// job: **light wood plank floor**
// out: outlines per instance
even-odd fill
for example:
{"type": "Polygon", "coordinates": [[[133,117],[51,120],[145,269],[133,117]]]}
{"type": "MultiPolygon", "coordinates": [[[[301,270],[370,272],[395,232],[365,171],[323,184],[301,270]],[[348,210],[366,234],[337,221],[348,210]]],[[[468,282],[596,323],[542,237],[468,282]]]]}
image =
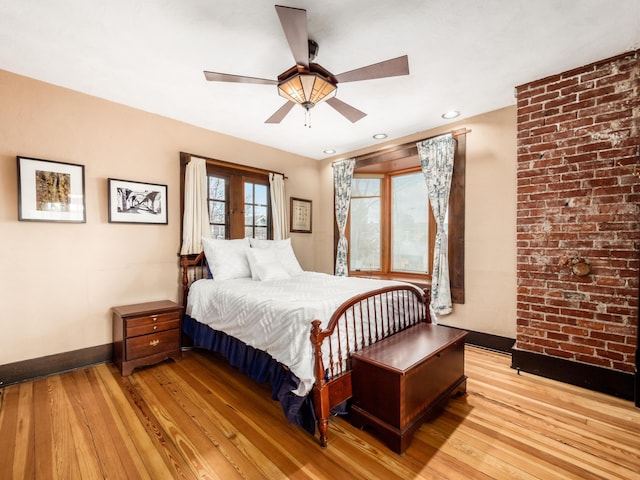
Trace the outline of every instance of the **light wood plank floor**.
{"type": "Polygon", "coordinates": [[[123,379],[112,365],[102,365],[4,388],[0,397],[0,479],[132,479],[259,478],[374,479],[640,479],[640,411],[629,402],[509,369],[510,357],[468,346],[466,350],[467,395],[451,400],[441,416],[421,426],[404,456],[396,455],[367,431],[356,430],[344,418],[331,418],[328,449],[320,449],[316,439],[285,421],[279,405],[270,400],[270,391],[238,373],[218,357],[196,351],[187,351],[183,362],[167,362],[137,371],[123,379]]]}

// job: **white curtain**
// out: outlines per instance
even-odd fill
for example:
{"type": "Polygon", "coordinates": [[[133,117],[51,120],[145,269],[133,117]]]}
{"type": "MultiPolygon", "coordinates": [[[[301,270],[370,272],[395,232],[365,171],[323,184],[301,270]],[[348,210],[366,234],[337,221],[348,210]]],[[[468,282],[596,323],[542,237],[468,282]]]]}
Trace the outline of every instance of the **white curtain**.
{"type": "Polygon", "coordinates": [[[347,262],[348,242],[345,233],[350,203],[352,178],[355,165],[355,159],[347,159],[338,161],[333,164],[335,203],[335,217],[339,233],[339,237],[336,256],[335,276],[348,276],[348,266],[347,262]]]}
{"type": "Polygon", "coordinates": [[[185,176],[185,191],[183,221],[183,238],[181,250],[181,255],[192,254],[197,254],[201,252],[203,248],[202,243],[202,237],[211,237],[207,199],[207,181],[206,160],[192,156],[190,162],[186,165],[185,176]]]}
{"type": "Polygon", "coordinates": [[[272,215],[274,235],[274,240],[282,240],[288,238],[286,200],[284,188],[284,176],[281,174],[273,173],[269,173],[270,191],[272,210],[272,215]]]}
{"type": "MultiPolygon", "coordinates": [[[[445,226],[448,209],[454,159],[454,141],[451,133],[420,142],[417,145],[422,168],[428,188],[429,199],[437,226],[434,253],[432,275],[431,304],[432,313],[443,315],[452,313],[452,307],[448,261],[448,234],[445,226]]],[[[435,322],[436,316],[432,315],[435,322]]]]}

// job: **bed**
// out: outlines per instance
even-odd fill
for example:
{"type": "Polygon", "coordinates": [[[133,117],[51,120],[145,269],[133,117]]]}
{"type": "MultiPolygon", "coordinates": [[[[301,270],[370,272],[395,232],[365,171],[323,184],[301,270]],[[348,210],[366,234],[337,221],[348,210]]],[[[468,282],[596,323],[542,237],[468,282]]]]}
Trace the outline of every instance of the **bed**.
{"type": "Polygon", "coordinates": [[[351,355],[362,348],[422,322],[428,322],[429,295],[413,285],[400,282],[340,277],[314,272],[302,271],[290,246],[290,241],[218,241],[206,241],[202,254],[181,256],[183,296],[185,311],[183,330],[195,346],[220,353],[235,366],[258,381],[266,381],[272,385],[272,396],[281,402],[287,420],[304,428],[312,434],[318,431],[321,447],[327,447],[328,421],[330,414],[343,411],[352,393],[351,380],[351,355]]]}

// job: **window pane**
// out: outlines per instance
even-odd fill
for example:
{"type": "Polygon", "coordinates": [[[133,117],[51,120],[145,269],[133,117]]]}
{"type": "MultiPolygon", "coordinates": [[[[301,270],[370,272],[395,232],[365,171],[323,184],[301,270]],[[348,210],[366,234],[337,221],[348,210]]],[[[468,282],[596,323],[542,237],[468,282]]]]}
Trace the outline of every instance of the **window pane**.
{"type": "Polygon", "coordinates": [[[372,198],[352,198],[351,207],[350,240],[350,266],[351,270],[381,270],[381,250],[380,197],[372,198]]]}
{"type": "Polygon", "coordinates": [[[254,184],[255,190],[255,196],[254,203],[258,205],[267,205],[267,186],[265,185],[258,184],[254,184]]]}
{"type": "Polygon", "coordinates": [[[249,226],[246,226],[245,229],[245,238],[253,238],[253,227],[249,226]]]}
{"type": "Polygon", "coordinates": [[[266,226],[267,224],[267,207],[265,206],[255,206],[255,225],[258,226],[266,226]]]}
{"type": "Polygon", "coordinates": [[[210,219],[210,223],[223,224],[225,223],[225,202],[210,201],[209,204],[210,219]]]}
{"type": "Polygon", "coordinates": [[[379,178],[354,178],[352,182],[352,191],[351,193],[352,197],[374,196],[379,197],[381,188],[381,183],[379,178]]]}
{"type": "Polygon", "coordinates": [[[226,238],[225,231],[225,226],[221,225],[211,225],[212,238],[217,239],[224,239],[226,238]]]}
{"type": "Polygon", "coordinates": [[[391,270],[396,271],[423,273],[427,272],[428,262],[428,233],[429,211],[427,187],[422,173],[392,177],[392,212],[391,227],[392,245],[391,270]]]}
{"type": "Polygon", "coordinates": [[[264,239],[264,240],[268,239],[267,234],[268,236],[268,231],[267,227],[256,227],[255,230],[255,234],[254,238],[259,239],[264,239]]]}
{"type": "Polygon", "coordinates": [[[225,200],[225,179],[219,177],[209,176],[209,198],[217,200],[225,200]]]}
{"type": "Polygon", "coordinates": [[[251,205],[246,205],[245,203],[245,225],[250,226],[250,225],[254,225],[253,206],[251,205]]]}
{"type": "Polygon", "coordinates": [[[252,183],[246,182],[245,185],[245,195],[244,193],[245,199],[245,203],[254,203],[253,200],[254,196],[253,195],[253,188],[254,184],[252,183]]]}

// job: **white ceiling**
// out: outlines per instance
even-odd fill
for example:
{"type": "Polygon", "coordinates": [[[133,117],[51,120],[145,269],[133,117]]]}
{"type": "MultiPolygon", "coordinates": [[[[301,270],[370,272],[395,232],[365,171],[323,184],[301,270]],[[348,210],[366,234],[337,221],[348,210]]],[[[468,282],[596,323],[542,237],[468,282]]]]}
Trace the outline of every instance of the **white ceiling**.
{"type": "Polygon", "coordinates": [[[280,3],[259,0],[0,0],[0,68],[188,123],[316,159],[328,157],[322,151],[332,147],[339,154],[375,144],[372,134],[383,132],[395,139],[447,123],[440,115],[450,109],[461,110],[463,118],[515,104],[513,87],[640,47],[640,0],[284,0],[280,3]],[[264,124],[265,120],[285,102],[273,86],[205,81],[203,70],[273,79],[295,64],[274,8],[275,4],[307,9],[309,37],[320,44],[316,62],[336,74],[406,54],[409,58],[410,76],[339,84],[337,98],[369,114],[353,125],[325,103],[311,109],[311,128],[304,128],[304,110],[296,105],[281,124],[264,124]]]}

